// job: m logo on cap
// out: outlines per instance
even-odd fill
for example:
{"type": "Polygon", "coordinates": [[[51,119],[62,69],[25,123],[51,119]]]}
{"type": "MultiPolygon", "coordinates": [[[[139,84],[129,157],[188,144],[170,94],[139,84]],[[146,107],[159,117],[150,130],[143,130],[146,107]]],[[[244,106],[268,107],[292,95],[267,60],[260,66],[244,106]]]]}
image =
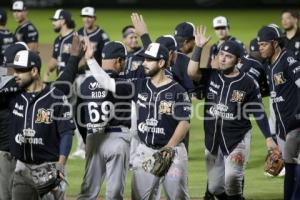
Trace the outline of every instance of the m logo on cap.
{"type": "Polygon", "coordinates": [[[226,52],[229,48],[229,46],[225,46],[224,49],[226,52]]]}
{"type": "Polygon", "coordinates": [[[20,56],[21,55],[16,55],[14,60],[15,62],[19,62],[20,56]]]}
{"type": "Polygon", "coordinates": [[[149,55],[153,57],[157,57],[158,52],[160,44],[157,43],[153,43],[149,45],[145,52],[145,54],[149,55]]]}

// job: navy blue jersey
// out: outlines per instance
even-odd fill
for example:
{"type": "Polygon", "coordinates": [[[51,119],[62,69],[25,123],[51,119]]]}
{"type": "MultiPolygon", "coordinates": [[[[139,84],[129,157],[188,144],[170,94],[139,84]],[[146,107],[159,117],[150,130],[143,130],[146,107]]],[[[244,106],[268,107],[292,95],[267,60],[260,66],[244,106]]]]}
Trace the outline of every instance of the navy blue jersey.
{"type": "Polygon", "coordinates": [[[61,36],[59,36],[55,39],[53,49],[52,57],[56,59],[57,61],[57,75],[61,73],[64,69],[65,68],[67,63],[70,56],[70,50],[72,43],[73,35],[73,31],[67,35],[63,37],[61,36]]]}
{"type": "Polygon", "coordinates": [[[21,25],[20,25],[16,28],[15,35],[18,41],[22,41],[26,43],[26,44],[36,42],[38,42],[39,36],[38,31],[34,25],[29,21],[25,23],[21,25]]]}
{"type": "Polygon", "coordinates": [[[256,109],[256,112],[259,112],[258,109],[262,110],[262,101],[258,85],[250,76],[242,72],[238,76],[231,78],[226,77],[217,70],[211,69],[209,76],[206,83],[204,114],[205,118],[204,122],[205,136],[205,145],[208,150],[213,153],[216,153],[220,147],[224,155],[228,155],[244,137],[247,132],[252,128],[249,116],[254,110],[251,109],[256,109]]]}
{"type": "Polygon", "coordinates": [[[158,88],[153,85],[150,78],[139,79],[127,84],[116,82],[116,94],[123,95],[134,94],[133,99],[137,105],[137,118],[138,136],[143,143],[153,148],[160,148],[166,145],[174,133],[177,126],[180,121],[188,121],[191,113],[191,103],[187,92],[176,82],[172,80],[171,82],[158,88]]]}
{"type": "MultiPolygon", "coordinates": [[[[212,67],[211,64],[212,59],[214,59],[218,54],[223,43],[218,43],[220,42],[213,44],[210,49],[208,61],[207,66],[207,68],[211,68],[212,67]]],[[[245,54],[246,52],[245,48],[242,42],[238,40],[234,37],[230,36],[228,36],[226,40],[230,40],[235,41],[241,44],[244,48],[245,54]]]]}
{"type": "Polygon", "coordinates": [[[132,80],[139,78],[143,78],[146,76],[144,72],[144,68],[142,65],[144,61],[144,57],[140,55],[142,53],[144,49],[142,48],[137,48],[132,52],[128,52],[126,59],[126,63],[124,69],[124,71],[120,73],[120,77],[125,79],[132,80]]]}
{"type": "Polygon", "coordinates": [[[269,89],[267,81],[266,72],[266,68],[262,63],[255,59],[250,57],[249,55],[246,55],[241,58],[241,62],[238,65],[238,69],[242,72],[246,73],[254,79],[258,83],[260,87],[260,91],[263,97],[264,96],[269,96],[269,89]]]}
{"type": "MultiPolygon", "coordinates": [[[[94,77],[90,74],[83,82],[80,87],[80,92],[79,97],[83,100],[80,105],[79,105],[84,112],[85,116],[84,122],[87,128],[87,133],[89,134],[98,132],[102,129],[111,127],[124,126],[130,128],[131,120],[131,98],[119,98],[115,95],[108,91],[101,88],[99,84],[94,77]]],[[[117,72],[110,71],[106,71],[110,76],[116,80],[119,80],[117,72]]]]}
{"type": "Polygon", "coordinates": [[[290,39],[289,39],[286,37],[284,37],[285,41],[285,48],[292,52],[297,60],[300,61],[300,30],[298,27],[296,34],[290,39]]]}
{"type": "Polygon", "coordinates": [[[300,63],[293,58],[293,55],[289,54],[287,51],[283,50],[274,64],[269,64],[267,68],[267,74],[270,90],[270,95],[272,103],[276,118],[276,133],[279,134],[280,138],[285,139],[286,134],[292,130],[300,127],[300,120],[299,116],[300,112],[300,98],[299,89],[295,83],[295,82],[300,80],[300,63]]]}
{"type": "Polygon", "coordinates": [[[0,52],[1,50],[0,55],[0,67],[3,63],[3,56],[6,49],[8,47],[12,44],[16,42],[16,39],[14,35],[9,31],[5,29],[0,29],[0,52]]]}
{"type": "Polygon", "coordinates": [[[192,80],[190,78],[187,73],[187,70],[190,59],[188,56],[180,52],[177,52],[177,57],[174,65],[172,70],[173,74],[173,79],[179,83],[188,93],[190,93],[194,91],[195,87],[192,80]]]}
{"type": "Polygon", "coordinates": [[[110,40],[107,34],[104,30],[99,27],[97,27],[94,31],[89,33],[88,33],[83,27],[78,30],[78,33],[81,38],[85,36],[88,36],[90,40],[94,50],[94,56],[97,61],[100,65],[101,67],[102,55],[101,57],[102,51],[102,50],[105,44],[110,41],[110,40]]]}
{"type": "MultiPolygon", "coordinates": [[[[75,129],[75,125],[71,119],[71,111],[66,99],[62,92],[51,86],[46,86],[40,93],[28,93],[23,90],[12,95],[9,102],[10,116],[10,126],[9,130],[11,134],[10,143],[10,151],[17,159],[26,163],[37,164],[45,162],[51,162],[58,161],[59,155],[60,134],[70,131],[75,129]]],[[[2,98],[8,98],[6,97],[1,97],[2,98]]]]}

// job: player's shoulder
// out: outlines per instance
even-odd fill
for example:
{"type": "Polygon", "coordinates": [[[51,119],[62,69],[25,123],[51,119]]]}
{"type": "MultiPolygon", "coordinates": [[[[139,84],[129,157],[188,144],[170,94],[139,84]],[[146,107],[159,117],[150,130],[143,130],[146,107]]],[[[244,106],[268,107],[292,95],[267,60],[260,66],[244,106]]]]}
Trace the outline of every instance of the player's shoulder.
{"type": "Polygon", "coordinates": [[[37,31],[37,29],[33,23],[29,21],[28,20],[27,26],[26,24],[28,31],[37,31]]]}
{"type": "Polygon", "coordinates": [[[98,35],[104,40],[109,40],[109,36],[108,35],[104,29],[100,27],[98,27],[99,30],[97,35],[98,35]]]}
{"type": "Polygon", "coordinates": [[[278,58],[280,59],[279,62],[282,61],[280,62],[285,62],[289,67],[297,65],[300,65],[300,62],[297,60],[292,52],[285,49],[281,54],[282,55],[278,58]]]}
{"type": "Polygon", "coordinates": [[[80,36],[84,36],[84,27],[81,27],[77,32],[79,35],[80,36]]]}
{"type": "Polygon", "coordinates": [[[263,67],[262,63],[259,61],[253,58],[252,59],[249,55],[245,55],[242,57],[242,61],[244,61],[246,65],[247,63],[255,66],[263,67]]]}

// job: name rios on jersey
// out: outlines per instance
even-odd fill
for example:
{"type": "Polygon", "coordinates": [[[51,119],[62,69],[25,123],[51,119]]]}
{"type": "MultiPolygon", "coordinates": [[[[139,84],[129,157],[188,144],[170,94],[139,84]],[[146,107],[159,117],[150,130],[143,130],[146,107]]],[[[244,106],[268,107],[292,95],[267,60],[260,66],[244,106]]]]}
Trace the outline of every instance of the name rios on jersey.
{"type": "Polygon", "coordinates": [[[138,130],[142,133],[148,133],[150,132],[156,134],[160,134],[165,135],[165,131],[164,128],[158,127],[157,128],[158,122],[159,121],[153,118],[149,118],[151,119],[146,119],[146,122],[143,122],[139,123],[138,128],[138,130]]]}

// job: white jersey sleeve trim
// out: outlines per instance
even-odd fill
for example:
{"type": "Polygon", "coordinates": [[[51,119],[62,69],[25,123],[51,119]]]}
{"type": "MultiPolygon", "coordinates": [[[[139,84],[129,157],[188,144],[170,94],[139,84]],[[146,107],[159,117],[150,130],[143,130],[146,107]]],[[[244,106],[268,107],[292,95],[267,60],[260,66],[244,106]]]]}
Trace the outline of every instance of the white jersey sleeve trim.
{"type": "Polygon", "coordinates": [[[116,89],[116,85],[115,80],[110,77],[100,66],[95,59],[96,58],[92,58],[87,60],[87,63],[93,76],[100,84],[103,89],[108,90],[114,93],[115,93],[116,89]]]}

